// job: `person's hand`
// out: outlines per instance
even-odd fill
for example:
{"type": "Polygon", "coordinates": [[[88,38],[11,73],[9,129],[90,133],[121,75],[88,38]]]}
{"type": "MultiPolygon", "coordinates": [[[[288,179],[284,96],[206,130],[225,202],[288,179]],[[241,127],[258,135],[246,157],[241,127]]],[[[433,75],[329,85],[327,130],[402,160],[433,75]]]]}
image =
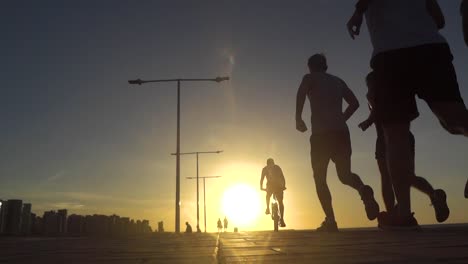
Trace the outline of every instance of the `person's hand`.
{"type": "Polygon", "coordinates": [[[359,12],[356,10],[348,22],[347,25],[348,32],[353,40],[355,39],[355,36],[357,36],[360,34],[360,30],[363,22],[363,14],[359,12]]]}
{"type": "Polygon", "coordinates": [[[296,120],[296,128],[298,131],[303,132],[307,131],[307,127],[305,123],[302,119],[298,119],[300,120],[296,120]]]}
{"type": "Polygon", "coordinates": [[[363,130],[361,131],[365,131],[370,127],[371,123],[367,120],[366,120],[362,122],[357,126],[363,130]]]}

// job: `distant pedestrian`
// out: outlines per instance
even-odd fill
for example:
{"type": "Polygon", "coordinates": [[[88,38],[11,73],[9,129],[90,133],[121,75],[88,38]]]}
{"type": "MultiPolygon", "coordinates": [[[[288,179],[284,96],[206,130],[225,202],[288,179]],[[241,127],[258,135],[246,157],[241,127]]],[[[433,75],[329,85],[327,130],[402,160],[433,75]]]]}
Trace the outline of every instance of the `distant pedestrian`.
{"type": "Polygon", "coordinates": [[[223,228],[222,223],[219,217],[217,223],[218,232],[221,232],[223,228]]]}
{"type": "Polygon", "coordinates": [[[226,232],[228,228],[228,220],[226,216],[224,219],[224,232],[226,232]]]}
{"type": "Polygon", "coordinates": [[[186,223],[186,229],[185,233],[192,233],[192,229],[191,225],[187,222],[186,223]]]}

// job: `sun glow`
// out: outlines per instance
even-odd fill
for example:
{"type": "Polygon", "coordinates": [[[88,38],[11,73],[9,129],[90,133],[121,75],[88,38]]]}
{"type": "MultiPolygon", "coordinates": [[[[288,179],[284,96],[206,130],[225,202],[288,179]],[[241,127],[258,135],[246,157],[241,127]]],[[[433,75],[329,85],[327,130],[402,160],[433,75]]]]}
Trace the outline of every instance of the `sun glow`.
{"type": "Polygon", "coordinates": [[[249,185],[245,184],[238,184],[231,187],[225,191],[222,202],[223,211],[233,225],[239,227],[252,227],[255,223],[261,211],[260,201],[260,197],[259,192],[249,185]]]}

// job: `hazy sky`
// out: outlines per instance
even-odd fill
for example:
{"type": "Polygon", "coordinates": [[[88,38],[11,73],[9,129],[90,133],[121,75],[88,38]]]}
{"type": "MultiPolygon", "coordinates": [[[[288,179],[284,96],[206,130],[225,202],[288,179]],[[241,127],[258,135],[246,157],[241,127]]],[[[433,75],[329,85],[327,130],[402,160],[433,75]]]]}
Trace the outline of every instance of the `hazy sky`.
{"type": "MultiPolygon", "coordinates": [[[[72,212],[83,214],[96,213],[123,215],[149,219],[154,227],[157,221],[164,220],[166,230],[174,230],[175,158],[169,154],[175,152],[176,128],[176,84],[152,84],[132,87],[127,84],[127,79],[188,78],[211,78],[221,75],[231,75],[231,81],[219,85],[214,83],[184,83],[182,87],[182,114],[181,151],[225,150],[222,154],[200,156],[200,175],[223,175],[221,179],[207,181],[208,231],[215,231],[217,217],[224,217],[222,202],[223,193],[235,184],[244,183],[258,190],[260,173],[268,157],[273,157],[285,173],[288,189],[285,194],[287,227],[298,229],[318,227],[324,217],[315,192],[309,155],[308,133],[302,135],[296,131],[294,118],[296,89],[307,70],[306,59],[317,51],[327,53],[330,72],[344,79],[360,100],[362,106],[349,122],[353,145],[353,170],[372,186],[382,207],[379,176],[374,155],[375,129],[362,133],[356,125],[367,116],[364,79],[368,71],[371,48],[365,25],[361,37],[352,42],[344,27],[353,10],[354,1],[335,0],[269,1],[125,1],[5,1],[0,10],[1,95],[0,100],[0,198],[19,198],[32,203],[35,212],[66,207],[72,212]]],[[[463,198],[463,190],[468,174],[466,138],[452,136],[444,132],[424,102],[418,101],[422,116],[412,125],[416,138],[417,174],[427,177],[434,186],[447,190],[451,215],[448,222],[466,222],[468,200],[463,198]]],[[[330,165],[328,177],[339,227],[377,225],[366,218],[361,200],[355,191],[338,182],[334,168],[330,165]]],[[[463,98],[468,99],[467,50],[462,40],[458,1],[440,1],[447,23],[443,33],[451,45],[463,98]]],[[[181,160],[182,192],[181,222],[196,223],[195,182],[184,177],[195,176],[195,157],[184,156],[181,160]]],[[[428,197],[413,191],[413,208],[420,223],[435,223],[435,217],[428,197]]],[[[265,205],[261,199],[261,207],[257,221],[242,228],[270,229],[270,219],[262,214],[265,205]]],[[[310,113],[307,106],[304,119],[309,120],[310,113]]]]}

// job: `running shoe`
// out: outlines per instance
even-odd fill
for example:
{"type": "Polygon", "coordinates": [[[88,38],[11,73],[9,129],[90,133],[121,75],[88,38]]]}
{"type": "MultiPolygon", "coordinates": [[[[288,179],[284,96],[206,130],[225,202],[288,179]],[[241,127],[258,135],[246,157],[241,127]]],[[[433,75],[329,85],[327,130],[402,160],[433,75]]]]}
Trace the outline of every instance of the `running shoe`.
{"type": "Polygon", "coordinates": [[[437,221],[440,223],[444,222],[449,217],[450,211],[447,204],[446,198],[446,194],[443,190],[439,189],[436,189],[431,197],[432,206],[434,207],[435,212],[437,221]]]}
{"type": "Polygon", "coordinates": [[[326,218],[322,223],[321,226],[316,229],[317,232],[338,232],[338,229],[337,224],[335,220],[330,220],[326,218]]]}
{"type": "Polygon", "coordinates": [[[380,210],[379,211],[379,206],[374,197],[374,195],[373,191],[371,187],[367,185],[364,185],[360,190],[359,192],[361,196],[361,198],[365,206],[366,213],[369,220],[373,220],[377,218],[379,214],[380,210]]]}
{"type": "Polygon", "coordinates": [[[280,227],[284,227],[282,228],[286,227],[286,225],[283,219],[281,219],[280,222],[280,227]]]}

